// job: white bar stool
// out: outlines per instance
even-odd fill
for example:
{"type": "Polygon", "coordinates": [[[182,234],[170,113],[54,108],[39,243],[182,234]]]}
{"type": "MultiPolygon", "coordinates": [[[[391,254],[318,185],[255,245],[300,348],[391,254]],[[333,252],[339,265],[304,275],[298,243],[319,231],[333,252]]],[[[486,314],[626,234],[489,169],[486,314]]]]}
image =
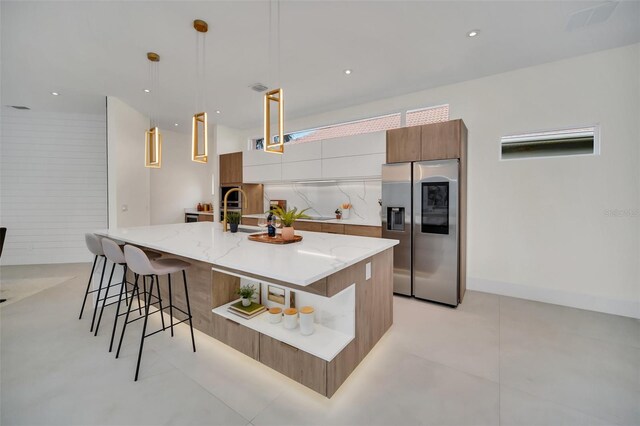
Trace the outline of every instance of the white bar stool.
{"type": "Polygon", "coordinates": [[[93,293],[98,292],[98,297],[96,298],[90,331],[93,331],[98,305],[100,298],[106,266],[106,257],[105,257],[101,242],[101,238],[92,233],[85,233],[85,241],[88,249],[95,256],[91,272],[89,278],[83,301],[79,317],[81,319],[88,295],[93,293]],[[94,271],[99,258],[102,258],[104,262],[99,286],[97,290],[90,290],[94,271]]]}
{"type": "MultiPolygon", "coordinates": [[[[152,302],[154,283],[158,293],[157,300],[161,301],[159,282],[159,275],[167,275],[168,279],[170,327],[172,336],[174,335],[173,326],[188,321],[190,329],[193,351],[196,351],[189,297],[185,270],[191,265],[187,262],[177,259],[168,258],[151,261],[142,249],[130,245],[125,245],[124,252],[126,263],[129,269],[139,276],[150,277],[151,281],[148,298],[145,304],[145,312],[134,382],[138,379],[144,339],[152,335],[165,330],[164,321],[161,329],[146,335],[146,329],[151,305],[159,302],[152,302]],[[171,273],[182,272],[187,312],[173,305],[172,292],[171,273]],[[174,308],[188,317],[174,324],[173,315],[174,308]]],[[[132,304],[133,293],[132,293],[119,342],[116,358],[118,358],[127,324],[141,318],[137,318],[131,321],[128,320],[132,304]]],[[[138,291],[138,276],[134,283],[134,292],[138,291]]],[[[160,312],[162,318],[164,309],[160,303],[160,309],[153,313],[160,312]]]]}
{"type": "MultiPolygon", "coordinates": [[[[111,353],[117,324],[118,317],[125,314],[119,312],[122,299],[125,293],[124,300],[127,305],[128,292],[127,285],[134,285],[126,280],[127,268],[126,260],[123,252],[121,246],[111,239],[105,238],[101,238],[102,246],[105,257],[116,265],[123,266],[123,273],[117,302],[106,304],[106,297],[102,299],[102,304],[95,330],[95,335],[97,335],[103,313],[105,307],[117,303],[109,349],[111,353]]],[[[153,251],[144,251],[149,259],[157,259],[161,257],[161,254],[153,251]]],[[[139,314],[142,314],[139,291],[137,291],[138,307],[139,314]]],[[[112,284],[110,280],[106,290],[107,294],[112,284]]],[[[145,286],[143,297],[146,297],[146,284],[145,286]]],[[[132,301],[134,295],[132,293],[132,301]]]]}

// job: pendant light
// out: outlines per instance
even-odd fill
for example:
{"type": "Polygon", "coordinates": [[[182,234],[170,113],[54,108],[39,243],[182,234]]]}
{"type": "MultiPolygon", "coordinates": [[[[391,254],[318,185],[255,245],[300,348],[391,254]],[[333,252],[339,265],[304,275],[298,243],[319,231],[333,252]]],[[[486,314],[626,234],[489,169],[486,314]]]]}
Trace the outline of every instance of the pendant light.
{"type": "MultiPolygon", "coordinates": [[[[278,88],[265,93],[264,98],[264,152],[280,154],[284,153],[284,105],[283,92],[282,88],[278,88]],[[271,131],[271,107],[272,103],[277,103],[278,118],[277,141],[272,142],[271,131]]],[[[280,85],[280,1],[276,0],[277,16],[277,23],[275,27],[277,52],[276,55],[277,85],[280,85]]],[[[269,47],[268,51],[269,59],[269,73],[271,73],[272,67],[271,47],[272,43],[272,1],[269,0],[269,47]]]]}
{"type": "Polygon", "coordinates": [[[152,111],[155,107],[157,98],[157,94],[159,90],[159,66],[160,56],[154,52],[148,52],[147,57],[149,64],[148,80],[149,86],[144,92],[149,93],[152,98],[150,101],[151,106],[149,112],[150,128],[145,133],[145,167],[150,168],[160,168],[162,156],[162,136],[152,111]]]}
{"type": "Polygon", "coordinates": [[[207,114],[204,110],[204,97],[202,93],[205,87],[204,81],[205,77],[206,59],[206,34],[208,30],[208,25],[204,20],[193,20],[193,26],[196,31],[196,110],[204,111],[194,114],[192,121],[192,161],[202,163],[208,163],[208,131],[207,114]]]}

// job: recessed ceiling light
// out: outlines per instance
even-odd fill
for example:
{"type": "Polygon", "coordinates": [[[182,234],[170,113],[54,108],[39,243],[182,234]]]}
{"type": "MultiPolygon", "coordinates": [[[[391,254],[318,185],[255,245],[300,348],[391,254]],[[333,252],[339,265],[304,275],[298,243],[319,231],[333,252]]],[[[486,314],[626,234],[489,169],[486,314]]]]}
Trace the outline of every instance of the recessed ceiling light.
{"type": "Polygon", "coordinates": [[[214,111],[217,113],[215,114],[219,114],[222,112],[219,110],[214,111]]]}
{"type": "Polygon", "coordinates": [[[59,96],[59,93],[57,92],[51,92],[51,95],[55,96],[59,96]]]}
{"type": "Polygon", "coordinates": [[[346,75],[350,75],[352,72],[352,70],[350,69],[345,69],[344,72],[346,75]]]}
{"type": "Polygon", "coordinates": [[[150,93],[150,90],[148,89],[144,89],[142,90],[146,93],[150,93]]]}
{"type": "Polygon", "coordinates": [[[180,125],[178,123],[174,123],[174,127],[175,125],[176,127],[180,125]]]}
{"type": "Polygon", "coordinates": [[[472,30],[467,33],[467,36],[470,37],[475,37],[479,35],[480,30],[475,29],[477,30],[472,30]]]}

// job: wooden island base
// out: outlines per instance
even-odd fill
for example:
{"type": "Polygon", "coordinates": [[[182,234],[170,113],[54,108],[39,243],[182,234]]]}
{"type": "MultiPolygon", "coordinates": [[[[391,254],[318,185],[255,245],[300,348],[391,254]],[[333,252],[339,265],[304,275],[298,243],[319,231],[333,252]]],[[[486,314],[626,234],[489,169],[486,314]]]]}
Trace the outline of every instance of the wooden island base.
{"type": "MultiPolygon", "coordinates": [[[[292,289],[329,297],[333,296],[355,283],[355,337],[332,361],[326,361],[212,312],[216,308],[238,298],[236,291],[240,285],[240,277],[213,270],[213,265],[187,258],[182,258],[193,265],[187,270],[188,287],[193,318],[193,326],[200,331],[224,343],[323,395],[330,398],[344,382],[390,327],[393,321],[393,249],[390,248],[305,287],[272,280],[238,271],[228,271],[292,289]],[[371,278],[366,280],[366,265],[371,262],[371,278]]],[[[181,277],[176,276],[172,288],[174,301],[178,306],[186,304],[182,285],[174,285],[181,282],[181,277]]],[[[168,297],[167,280],[163,278],[159,284],[164,298],[168,297]]],[[[181,258],[175,255],[162,253],[165,257],[181,258]]]]}

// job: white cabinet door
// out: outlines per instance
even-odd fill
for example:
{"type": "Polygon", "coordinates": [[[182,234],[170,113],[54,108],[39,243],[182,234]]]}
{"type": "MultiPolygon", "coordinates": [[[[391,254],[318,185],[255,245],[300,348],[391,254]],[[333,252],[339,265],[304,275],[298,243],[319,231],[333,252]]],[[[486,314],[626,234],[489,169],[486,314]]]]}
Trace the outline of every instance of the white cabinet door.
{"type": "Polygon", "coordinates": [[[369,154],[367,155],[362,155],[346,157],[323,158],[322,163],[322,177],[334,179],[347,178],[370,177],[381,177],[381,167],[386,161],[386,154],[369,154]]]}
{"type": "Polygon", "coordinates": [[[247,150],[243,152],[243,166],[253,166],[269,164],[280,164],[282,161],[282,155],[273,153],[267,153],[262,150],[247,150]]]}
{"type": "Polygon", "coordinates": [[[372,154],[377,153],[386,153],[386,132],[376,132],[331,139],[322,141],[322,158],[330,158],[351,156],[372,154]]]}
{"type": "Polygon", "coordinates": [[[282,155],[282,163],[313,160],[318,160],[321,158],[322,146],[320,141],[313,141],[311,142],[292,144],[285,144],[285,151],[282,155]]]}
{"type": "Polygon", "coordinates": [[[300,161],[282,164],[282,181],[293,181],[319,179],[322,178],[322,160],[316,159],[318,160],[300,161]]]}
{"type": "Polygon", "coordinates": [[[243,167],[243,182],[248,183],[253,183],[276,182],[282,180],[282,168],[281,164],[268,164],[266,165],[261,165],[247,166],[243,167]]]}

